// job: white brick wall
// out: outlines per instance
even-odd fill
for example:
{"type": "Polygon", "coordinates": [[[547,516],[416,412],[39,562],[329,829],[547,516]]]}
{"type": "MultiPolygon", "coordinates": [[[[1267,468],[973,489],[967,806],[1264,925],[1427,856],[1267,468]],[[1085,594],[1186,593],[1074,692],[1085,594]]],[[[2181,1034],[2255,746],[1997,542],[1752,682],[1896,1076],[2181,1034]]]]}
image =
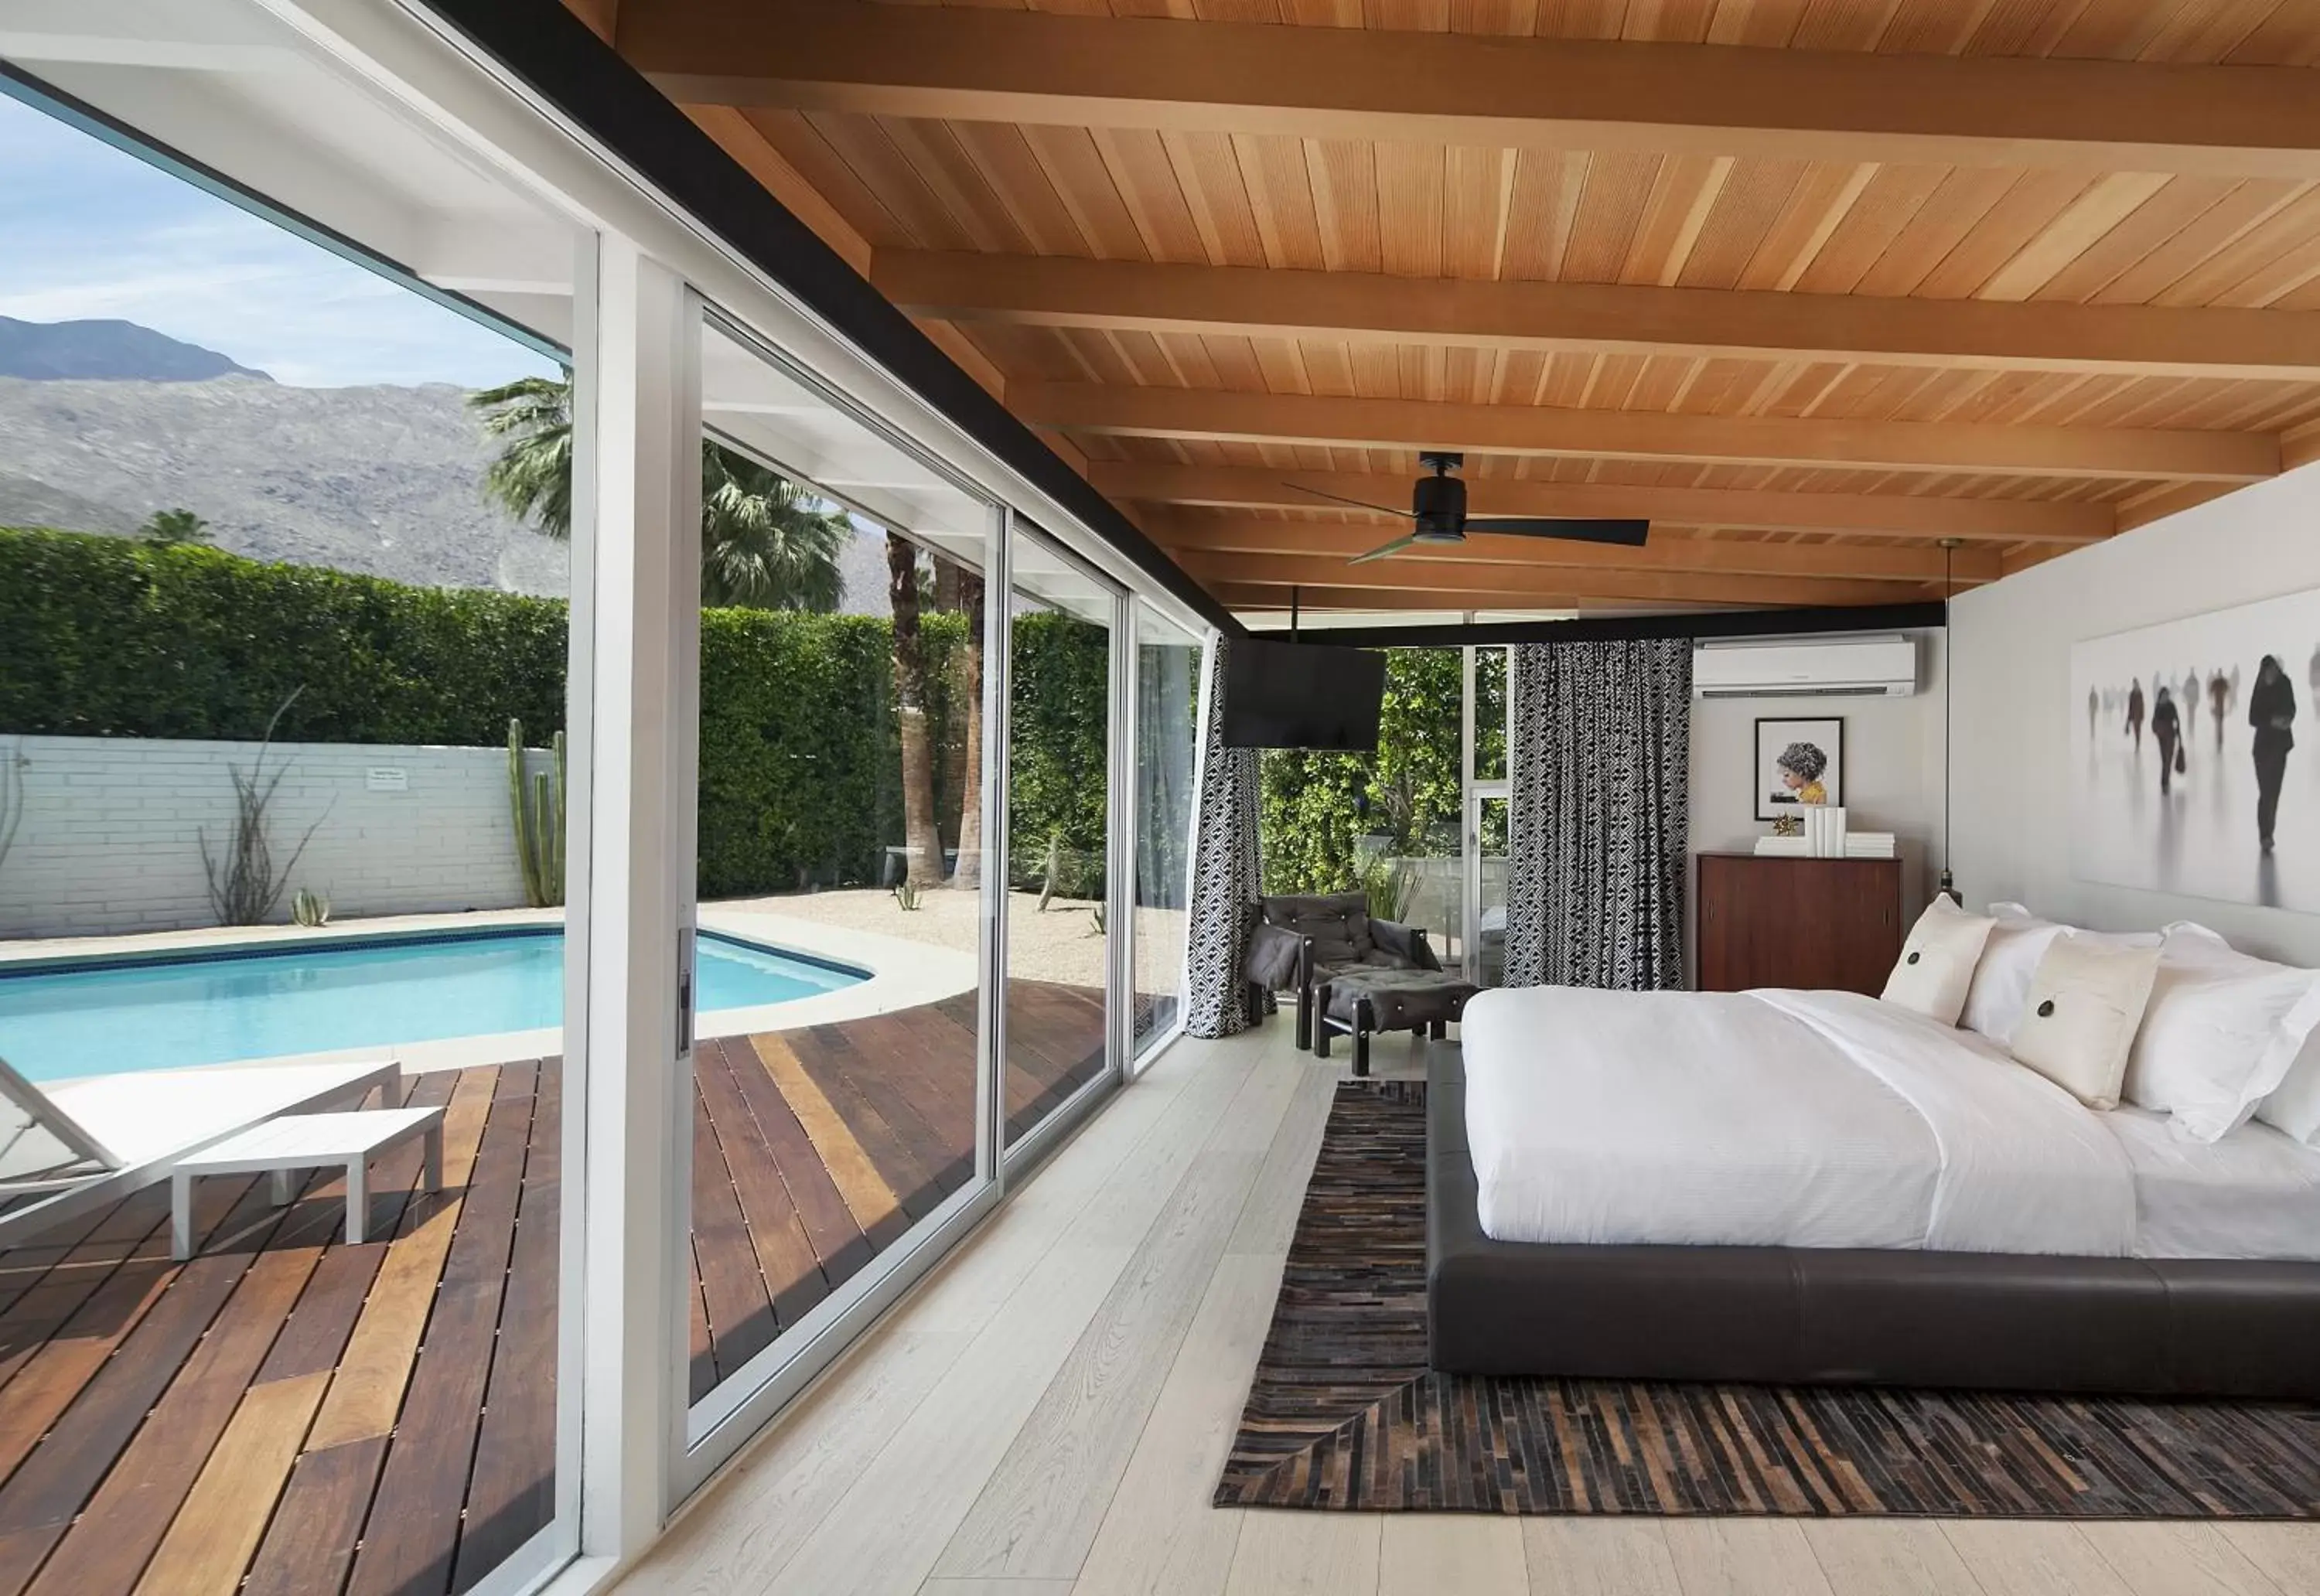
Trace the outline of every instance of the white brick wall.
{"type": "MultiPolygon", "coordinates": [[[[0,758],[17,748],[31,763],[23,768],[24,812],[14,848],[0,865],[0,939],[186,929],[212,923],[198,834],[206,828],[213,858],[222,855],[235,812],[229,766],[250,766],[258,750],[255,742],[0,737],[0,758]]],[[[329,893],[334,917],[522,907],[523,897],[508,804],[504,748],[278,743],[267,753],[267,767],[285,772],[269,810],[269,837],[277,860],[286,857],[311,824],[313,837],[289,876],[276,919],[287,920],[290,893],[305,885],[329,893]],[[403,771],[404,791],[371,791],[371,771],[403,771]]],[[[545,755],[534,754],[531,769],[548,769],[545,755]]]]}

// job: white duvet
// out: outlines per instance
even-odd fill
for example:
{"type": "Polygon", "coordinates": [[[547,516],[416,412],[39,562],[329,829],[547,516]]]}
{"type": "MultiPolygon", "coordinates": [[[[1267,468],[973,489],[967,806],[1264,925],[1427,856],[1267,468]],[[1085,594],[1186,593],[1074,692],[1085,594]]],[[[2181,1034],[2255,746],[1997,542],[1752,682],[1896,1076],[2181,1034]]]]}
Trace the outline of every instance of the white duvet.
{"type": "Polygon", "coordinates": [[[1469,1138],[1483,1229],[1495,1239],[1527,1242],[1873,1247],[2125,1256],[2137,1251],[2134,1168],[2116,1137],[2075,1100],[1984,1039],[1865,996],[1844,993],[1641,993],[1548,987],[1483,992],[1470,1001],[1462,1020],[1469,1138]]]}

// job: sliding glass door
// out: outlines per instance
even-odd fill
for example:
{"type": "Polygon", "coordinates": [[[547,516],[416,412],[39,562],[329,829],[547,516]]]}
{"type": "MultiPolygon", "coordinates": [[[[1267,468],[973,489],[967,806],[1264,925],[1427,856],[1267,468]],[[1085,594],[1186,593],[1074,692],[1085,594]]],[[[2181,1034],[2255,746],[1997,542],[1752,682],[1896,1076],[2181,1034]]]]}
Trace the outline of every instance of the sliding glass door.
{"type": "Polygon", "coordinates": [[[1139,1060],[1181,1024],[1190,881],[1190,849],[1198,751],[1200,675],[1204,653],[1202,640],[1140,599],[1134,606],[1135,651],[1133,779],[1132,909],[1128,918],[1132,1002],[1130,1056],[1139,1060]]]}
{"type": "Polygon", "coordinates": [[[1464,651],[1462,730],[1464,793],[1462,833],[1464,893],[1463,933],[1455,963],[1471,982],[1485,986],[1503,984],[1506,931],[1510,721],[1508,692],[1509,648],[1469,647],[1464,651]]]}
{"type": "Polygon", "coordinates": [[[1009,685],[1006,745],[1010,893],[1006,906],[1005,1143],[1011,1149],[1082,1092],[1116,1071],[1119,1056],[1112,1041],[1114,939],[1120,934],[1111,869],[1115,648],[1123,630],[1119,590],[1018,519],[1009,545],[1009,685]]]}
{"type": "Polygon", "coordinates": [[[760,1415],[852,1330],[995,1191],[985,994],[992,884],[983,872],[984,795],[992,786],[984,748],[983,590],[994,511],[819,391],[809,377],[718,314],[699,323],[698,503],[697,669],[692,693],[697,797],[692,931],[679,956],[690,1014],[683,1244],[672,1283],[682,1298],[685,1457],[703,1467],[760,1415]]]}

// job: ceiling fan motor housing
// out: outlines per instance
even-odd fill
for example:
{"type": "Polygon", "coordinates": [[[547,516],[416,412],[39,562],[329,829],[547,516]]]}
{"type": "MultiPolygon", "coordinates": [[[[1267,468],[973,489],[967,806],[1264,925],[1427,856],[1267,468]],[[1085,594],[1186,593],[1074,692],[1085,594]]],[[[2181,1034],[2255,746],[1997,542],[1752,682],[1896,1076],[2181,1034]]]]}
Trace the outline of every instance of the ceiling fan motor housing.
{"type": "Polygon", "coordinates": [[[1463,526],[1466,517],[1466,484],[1460,478],[1445,475],[1421,477],[1414,483],[1412,509],[1416,523],[1413,535],[1418,542],[1456,543],[1464,540],[1463,526]]]}

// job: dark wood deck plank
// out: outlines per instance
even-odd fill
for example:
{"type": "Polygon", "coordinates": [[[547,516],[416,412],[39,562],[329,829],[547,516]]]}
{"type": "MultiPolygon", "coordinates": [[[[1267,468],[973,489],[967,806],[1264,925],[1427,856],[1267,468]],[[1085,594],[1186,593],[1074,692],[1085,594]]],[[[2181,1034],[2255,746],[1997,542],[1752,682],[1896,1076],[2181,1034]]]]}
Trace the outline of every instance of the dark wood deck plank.
{"type": "Polygon", "coordinates": [[[546,1060],[540,1067],[531,1138],[511,1251],[508,1286],[502,1306],[452,1584],[455,1592],[467,1591],[550,1522],[554,1515],[561,1180],[562,1061],[546,1060]]]}
{"type": "MultiPolygon", "coordinates": [[[[201,1225],[212,1253],[182,1272],[167,1263],[166,1191],[150,1190],[0,1256],[0,1585],[4,1596],[38,1567],[36,1596],[130,1596],[141,1562],[144,1596],[218,1588],[247,1562],[249,1596],[420,1596],[469,1588],[548,1522],[554,1511],[561,1077],[552,1062],[536,1073],[488,1069],[423,1075],[406,1085],[412,1100],[450,1102],[445,1196],[413,1197],[416,1146],[376,1167],[372,1221],[382,1239],[357,1248],[337,1243],[342,1183],[317,1177],[278,1215],[242,1183],[203,1183],[201,1225]],[[54,1439],[90,1442],[71,1469],[54,1439]]],[[[966,993],[910,1011],[704,1046],[697,1102],[693,1312],[698,1392],[733,1370],[972,1175],[975,1024],[982,993],[966,993]]],[[[1101,993],[1027,980],[1009,983],[1008,1120],[1018,1135],[1101,1072],[1105,1035],[1101,993]]]]}
{"type": "MultiPolygon", "coordinates": [[[[125,1331],[107,1337],[113,1354],[77,1391],[53,1427],[26,1455],[0,1494],[0,1596],[14,1596],[27,1586],[73,1518],[101,1484],[236,1290],[253,1261],[247,1253],[222,1253],[155,1271],[149,1308],[125,1331]]],[[[243,1197],[222,1222],[230,1224],[265,1207],[260,1182],[245,1182],[243,1197]]]]}
{"type": "Polygon", "coordinates": [[[853,1027],[824,1026],[784,1035],[801,1066],[868,1156],[910,1223],[914,1223],[932,1209],[922,1195],[931,1183],[933,1170],[922,1165],[905,1137],[887,1120],[887,1105],[865,1093],[861,1084],[875,1062],[860,1049],[853,1027]]]}
{"type": "MultiPolygon", "coordinates": [[[[321,1247],[307,1244],[264,1252],[250,1259],[223,1308],[162,1396],[88,1497],[31,1586],[33,1596],[78,1596],[81,1592],[132,1589],[192,1488],[319,1259],[321,1247]]],[[[134,1338],[122,1351],[124,1359],[149,1356],[134,1338]]]]}
{"type": "Polygon", "coordinates": [[[751,1038],[736,1038],[726,1053],[733,1078],[769,1148],[777,1174],[788,1192],[829,1289],[834,1290],[869,1261],[873,1248],[794,1110],[783,1095],[751,1038]]]}
{"type": "MultiPolygon", "coordinates": [[[[700,1269],[717,1379],[726,1378],[774,1338],[776,1324],[771,1293],[759,1268],[712,1120],[700,1090],[694,1092],[694,1135],[691,1225],[694,1256],[700,1269]]],[[[703,1066],[696,1059],[696,1075],[703,1066]]]]}
{"type": "Polygon", "coordinates": [[[407,1192],[395,1225],[296,1461],[252,1564],[249,1591],[294,1596],[333,1596],[342,1586],[367,1514],[377,1475],[456,1229],[458,1210],[480,1145],[499,1070],[487,1067],[461,1070],[449,1085],[444,1131],[444,1192],[437,1196],[407,1192]]]}
{"type": "Polygon", "coordinates": [[[373,1486],[389,1443],[382,1435],[304,1453],[297,1460],[240,1596],[336,1596],[342,1589],[371,1499],[373,1486]]]}
{"type": "Polygon", "coordinates": [[[870,1147],[865,1145],[838,1103],[833,1102],[805,1066],[792,1043],[792,1033],[762,1033],[748,1039],[782,1100],[804,1130],[816,1163],[823,1168],[874,1255],[900,1239],[911,1221],[870,1147]]]}
{"type": "Polygon", "coordinates": [[[801,1059],[871,1155],[913,1222],[931,1212],[938,1199],[929,1200],[942,1170],[956,1157],[955,1148],[930,1125],[906,1085],[908,1058],[913,1047],[893,1015],[845,1026],[815,1028],[813,1038],[820,1046],[811,1054],[800,1049],[801,1059]]]}
{"type": "Polygon", "coordinates": [[[703,1043],[696,1059],[696,1081],[703,1095],[763,1281],[770,1295],[779,1327],[793,1324],[829,1292],[818,1259],[775,1165],[774,1152],[733,1075],[732,1049],[721,1042],[703,1043]]]}
{"type": "MultiPolygon", "coordinates": [[[[37,1446],[88,1386],[102,1374],[115,1350],[161,1301],[181,1271],[169,1261],[165,1209],[163,1220],[42,1344],[0,1394],[0,1472],[8,1483],[0,1492],[0,1524],[19,1492],[19,1474],[37,1446]]],[[[196,1213],[214,1224],[248,1193],[254,1182],[222,1178],[196,1190],[196,1213]]]]}
{"type": "Polygon", "coordinates": [[[349,1596],[442,1596],[448,1591],[507,1274],[531,1122],[537,1066],[510,1064],[498,1072],[478,1148],[458,1210],[455,1232],[408,1383],[348,1587],[349,1596]]]}

